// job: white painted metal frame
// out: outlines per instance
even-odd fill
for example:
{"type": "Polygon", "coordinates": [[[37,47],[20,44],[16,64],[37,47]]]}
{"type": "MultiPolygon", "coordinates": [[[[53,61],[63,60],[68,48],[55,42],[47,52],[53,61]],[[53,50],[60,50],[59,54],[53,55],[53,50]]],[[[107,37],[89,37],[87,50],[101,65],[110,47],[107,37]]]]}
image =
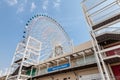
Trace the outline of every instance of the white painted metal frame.
{"type": "MultiPolygon", "coordinates": [[[[93,16],[98,15],[101,13],[104,13],[104,11],[108,11],[106,10],[115,5],[117,5],[119,6],[120,5],[120,1],[118,0],[113,0],[113,3],[112,0],[111,1],[111,3],[107,4],[105,5],[107,6],[103,6],[105,7],[98,9],[100,10],[95,11],[95,10],[91,13],[88,12],[91,11],[96,7],[100,8],[98,6],[105,3],[106,2],[110,0],[102,0],[104,1],[100,0],[99,3],[100,1],[99,5],[98,3],[95,4],[98,4],[89,10],[88,11],[85,4],[83,4],[87,1],[90,1],[88,0],[83,0],[82,5],[83,10],[87,21],[88,23],[91,27],[103,21],[115,16],[115,15],[119,14],[119,13],[111,15],[105,19],[104,19],[101,21],[96,23],[92,20],[91,16],[95,15],[93,16]],[[100,2],[101,1],[103,2],[100,2]]],[[[109,12],[108,16],[110,14],[109,12]]],[[[115,12],[114,10],[113,12],[115,12]]],[[[104,15],[103,17],[105,17],[104,15]]],[[[93,2],[93,1],[92,0],[92,2],[93,2]]],[[[119,9],[120,9],[120,8],[119,7],[119,9]]],[[[118,11],[119,11],[119,10],[118,9],[118,11]]],[[[111,13],[112,13],[112,12],[111,11],[111,13]]],[[[106,15],[107,17],[107,14],[106,15]]]]}
{"type": "MultiPolygon", "coordinates": [[[[94,14],[89,14],[87,9],[86,8],[84,4],[85,1],[89,1],[87,0],[83,0],[82,5],[83,11],[86,19],[90,27],[90,33],[92,38],[92,42],[95,53],[96,59],[97,59],[97,63],[99,68],[99,72],[100,72],[103,79],[104,80],[111,80],[107,69],[106,66],[105,61],[104,63],[102,53],[106,53],[104,52],[112,50],[115,49],[119,48],[118,47],[118,46],[112,48],[106,49],[101,51],[101,50],[96,39],[96,36],[95,31],[99,31],[101,28],[100,28],[93,30],[92,27],[93,26],[96,24],[91,20],[90,16],[94,14]],[[103,65],[100,64],[101,62],[102,64],[103,65]],[[106,75],[104,75],[105,72],[106,75]]],[[[116,1],[112,3],[101,9],[94,13],[95,14],[100,15],[98,13],[103,11],[104,9],[108,8],[112,5],[119,4],[120,2],[120,0],[114,0],[116,1]]],[[[119,22],[120,20],[116,20],[118,21],[115,21],[111,23],[108,25],[102,26],[102,28],[106,28],[107,27],[111,25],[119,22]]],[[[104,1],[94,7],[92,8],[94,8],[103,3],[104,3],[104,1]]],[[[116,14],[112,16],[118,15],[116,14]]],[[[92,9],[91,7],[90,11],[92,9]]],[[[108,0],[104,0],[106,1],[108,0]]],[[[109,19],[108,17],[107,19],[109,19]]]]}
{"type": "MultiPolygon", "coordinates": [[[[32,77],[30,73],[30,76],[26,75],[27,74],[22,74],[23,65],[25,67],[27,67],[34,66],[38,64],[39,62],[41,47],[41,42],[37,40],[30,36],[29,36],[26,43],[19,43],[17,47],[13,58],[12,63],[7,75],[6,80],[26,80],[31,77],[32,77]],[[15,66],[17,65],[15,64],[19,65],[17,66],[20,67],[17,75],[14,76],[10,75],[16,70],[15,66]],[[16,57],[17,58],[23,59],[22,60],[22,61],[18,63],[17,64],[16,61],[16,57]],[[14,71],[12,71],[12,73],[10,73],[13,68],[14,71]]],[[[18,60],[20,59],[17,59],[17,61],[18,60]]]]}
{"type": "MultiPolygon", "coordinates": [[[[103,66],[103,70],[104,72],[103,73],[105,73],[106,75],[104,75],[105,80],[110,80],[110,78],[107,68],[105,65],[106,65],[105,62],[103,61],[103,58],[100,52],[100,48],[97,41],[94,33],[92,33],[92,35],[94,40],[94,44],[93,45],[95,45],[95,47],[97,47],[97,49],[94,50],[97,52],[95,54],[97,54],[99,56],[100,60],[102,63],[101,67],[103,66]],[[98,51],[97,50],[98,49],[98,51]],[[98,53],[98,54],[97,53],[98,53]]],[[[103,75],[103,74],[102,75],[103,75]]]]}
{"type": "MultiPolygon", "coordinates": [[[[99,72],[100,72],[102,79],[105,80],[105,78],[103,72],[104,72],[101,65],[101,60],[99,58],[98,54],[95,53],[97,53],[96,49],[95,45],[96,46],[94,42],[94,40],[92,34],[92,28],[91,28],[93,24],[92,23],[92,22],[88,16],[88,12],[87,14],[86,9],[84,5],[83,6],[84,1],[86,1],[84,0],[83,1],[81,4],[83,9],[83,12],[88,24],[90,27],[90,32],[92,40],[92,43],[94,51],[95,54],[94,54],[96,58],[97,63],[99,72]]],[[[88,29],[89,29],[89,28],[88,27],[88,29]]]]}
{"type": "MultiPolygon", "coordinates": [[[[51,66],[51,67],[54,67],[54,66],[59,66],[61,61],[62,62],[64,60],[65,62],[69,62],[70,63],[70,67],[67,69],[72,68],[77,66],[83,66],[83,65],[87,65],[87,64],[96,63],[96,61],[93,61],[93,62],[87,62],[86,59],[87,58],[86,55],[90,53],[90,54],[93,54],[93,49],[92,48],[86,49],[86,50],[78,51],[79,52],[71,53],[72,54],[66,55],[66,56],[61,56],[61,57],[52,60],[49,60],[45,62],[41,62],[41,63],[39,63],[36,67],[37,70],[39,71],[36,74],[35,76],[40,76],[40,75],[49,74],[50,73],[56,72],[60,70],[56,70],[57,71],[47,72],[47,69],[50,68],[50,65],[51,63],[56,64],[54,66],[51,66]],[[82,56],[82,58],[81,59],[83,60],[84,63],[83,64],[78,64],[76,63],[75,66],[72,66],[72,63],[71,63],[71,56],[72,56],[77,59],[77,57],[82,56]],[[41,67],[45,67],[42,70],[41,67]],[[44,70],[44,71],[43,71],[44,70]],[[43,72],[42,71],[43,71],[43,72]]],[[[61,69],[61,70],[64,70],[64,69],[61,69]]],[[[65,68],[66,69],[66,68],[65,68]]]]}

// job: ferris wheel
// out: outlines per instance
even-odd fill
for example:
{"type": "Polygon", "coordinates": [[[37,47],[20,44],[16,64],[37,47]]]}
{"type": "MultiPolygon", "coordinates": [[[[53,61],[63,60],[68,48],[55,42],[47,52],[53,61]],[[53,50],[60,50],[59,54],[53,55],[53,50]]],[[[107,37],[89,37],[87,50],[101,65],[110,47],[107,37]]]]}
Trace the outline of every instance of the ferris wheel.
{"type": "Polygon", "coordinates": [[[30,19],[26,25],[25,34],[25,38],[26,40],[28,36],[29,36],[33,37],[42,42],[42,46],[40,54],[40,61],[43,61],[48,59],[54,57],[64,54],[71,53],[73,50],[73,45],[70,39],[67,34],[59,23],[58,23],[53,19],[45,15],[35,15],[34,17],[30,18],[30,19]]]}

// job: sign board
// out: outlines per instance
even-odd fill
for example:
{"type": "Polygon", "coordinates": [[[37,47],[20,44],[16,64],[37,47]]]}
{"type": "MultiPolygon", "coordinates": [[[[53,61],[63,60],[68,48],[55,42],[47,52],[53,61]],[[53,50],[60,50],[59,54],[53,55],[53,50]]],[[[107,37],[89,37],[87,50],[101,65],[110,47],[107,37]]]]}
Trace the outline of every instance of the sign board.
{"type": "Polygon", "coordinates": [[[61,64],[63,65],[55,66],[47,69],[49,70],[46,71],[50,72],[62,69],[70,67],[70,63],[65,63],[67,64],[61,64]]]}

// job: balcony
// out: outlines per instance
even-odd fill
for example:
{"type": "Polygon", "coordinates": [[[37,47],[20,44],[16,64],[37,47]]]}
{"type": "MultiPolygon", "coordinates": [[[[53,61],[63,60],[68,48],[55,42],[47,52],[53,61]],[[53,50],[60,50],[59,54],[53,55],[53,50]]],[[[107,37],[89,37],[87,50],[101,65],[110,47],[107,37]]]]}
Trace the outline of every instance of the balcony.
{"type": "Polygon", "coordinates": [[[100,44],[103,46],[110,44],[115,42],[120,41],[120,26],[119,28],[120,23],[119,21],[119,23],[112,25],[108,27],[102,29],[98,31],[95,31],[95,35],[98,42],[100,44]]]}
{"type": "MultiPolygon", "coordinates": [[[[76,63],[74,63],[74,66],[72,66],[68,68],[62,69],[61,70],[53,71],[53,72],[47,72],[47,68],[45,68],[40,71],[39,74],[37,73],[37,75],[33,77],[33,80],[34,78],[41,78],[41,77],[49,76],[49,75],[55,75],[55,74],[65,73],[65,72],[75,71],[75,70],[82,70],[82,69],[87,69],[87,68],[96,67],[97,65],[95,58],[93,58],[91,59],[91,58],[88,59],[87,60],[85,63],[84,60],[78,60],[78,61],[76,61],[76,63]],[[81,63],[78,63],[78,62],[81,62],[81,63]],[[81,62],[81,61],[83,61],[81,62]],[[83,63],[82,63],[83,62],[83,63]]],[[[72,64],[71,65],[72,65],[72,64]]]]}
{"type": "Polygon", "coordinates": [[[109,64],[120,62],[120,51],[119,44],[117,47],[119,48],[114,49],[110,48],[113,49],[106,52],[101,56],[103,56],[103,60],[107,63],[111,63],[109,64]]]}
{"type": "MultiPolygon", "coordinates": [[[[80,69],[87,68],[88,65],[95,64],[96,63],[96,59],[95,59],[94,55],[89,55],[91,56],[87,56],[84,60],[84,58],[79,58],[74,61],[71,61],[70,66],[70,67],[63,69],[58,70],[50,72],[46,71],[48,70],[48,68],[44,66],[44,68],[43,68],[39,71],[40,72],[36,74],[40,75],[44,75],[50,73],[52,73],[64,70],[69,69],[71,69],[79,67],[79,69],[82,68],[80,69]],[[83,68],[83,66],[84,66],[84,67],[83,68]]],[[[67,61],[66,63],[68,63],[67,61]]],[[[65,63],[64,62],[64,64],[65,64],[65,63]]],[[[53,67],[54,67],[54,66],[53,65],[53,67]]]]}
{"type": "Polygon", "coordinates": [[[96,29],[102,27],[106,25],[112,24],[117,22],[120,21],[119,18],[120,20],[120,1],[118,0],[91,0],[93,1],[89,0],[83,0],[82,4],[84,12],[84,13],[86,16],[86,18],[90,26],[92,26],[93,29],[96,29]]]}
{"type": "Polygon", "coordinates": [[[112,43],[119,41],[120,41],[120,34],[110,33],[106,33],[104,34],[103,34],[97,37],[96,38],[99,44],[104,45],[102,46],[107,45],[109,44],[112,43]]]}
{"type": "Polygon", "coordinates": [[[55,65],[54,66],[48,67],[48,64],[49,64],[49,66],[50,66],[50,64],[55,64],[58,60],[54,60],[43,64],[41,64],[41,69],[38,69],[38,67],[40,68],[40,65],[37,67],[38,70],[37,71],[36,75],[33,78],[39,78],[44,76],[48,76],[48,75],[60,74],[60,73],[69,72],[69,71],[75,71],[76,70],[86,69],[86,68],[94,67],[98,65],[96,64],[96,60],[93,53],[93,51],[92,48],[90,48],[83,51],[80,51],[66,56],[64,56],[64,58],[62,57],[57,59],[59,59],[59,62],[60,64],[58,65],[59,67],[60,65],[68,64],[69,62],[70,66],[67,67],[62,69],[59,69],[54,71],[48,72],[48,68],[53,68],[53,67],[56,67],[57,65],[56,66],[55,65]],[[61,62],[60,61],[61,60],[61,62]],[[63,62],[63,63],[62,63],[63,62]]]}

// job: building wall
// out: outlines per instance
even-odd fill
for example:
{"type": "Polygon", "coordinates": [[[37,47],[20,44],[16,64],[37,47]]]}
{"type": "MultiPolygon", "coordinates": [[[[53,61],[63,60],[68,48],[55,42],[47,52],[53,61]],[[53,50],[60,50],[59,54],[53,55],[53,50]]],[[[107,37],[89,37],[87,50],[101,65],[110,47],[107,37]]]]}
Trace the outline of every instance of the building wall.
{"type": "Polygon", "coordinates": [[[98,68],[96,67],[92,67],[94,68],[90,68],[81,70],[76,71],[77,75],[81,76],[84,75],[96,74],[99,73],[98,68]]]}
{"type": "MultiPolygon", "coordinates": [[[[99,74],[98,69],[97,67],[92,67],[94,68],[90,68],[81,70],[72,71],[58,74],[47,77],[45,77],[37,79],[38,80],[81,80],[79,79],[85,75],[90,75],[95,74],[99,74]]],[[[93,76],[95,77],[97,75],[93,76]]],[[[34,78],[34,80],[35,80],[35,79],[34,78]]]]}
{"type": "Polygon", "coordinates": [[[54,76],[54,80],[76,80],[76,77],[74,73],[73,72],[70,72],[66,73],[62,73],[54,76]]]}
{"type": "Polygon", "coordinates": [[[5,77],[1,77],[0,80],[5,80],[5,77]]]}

